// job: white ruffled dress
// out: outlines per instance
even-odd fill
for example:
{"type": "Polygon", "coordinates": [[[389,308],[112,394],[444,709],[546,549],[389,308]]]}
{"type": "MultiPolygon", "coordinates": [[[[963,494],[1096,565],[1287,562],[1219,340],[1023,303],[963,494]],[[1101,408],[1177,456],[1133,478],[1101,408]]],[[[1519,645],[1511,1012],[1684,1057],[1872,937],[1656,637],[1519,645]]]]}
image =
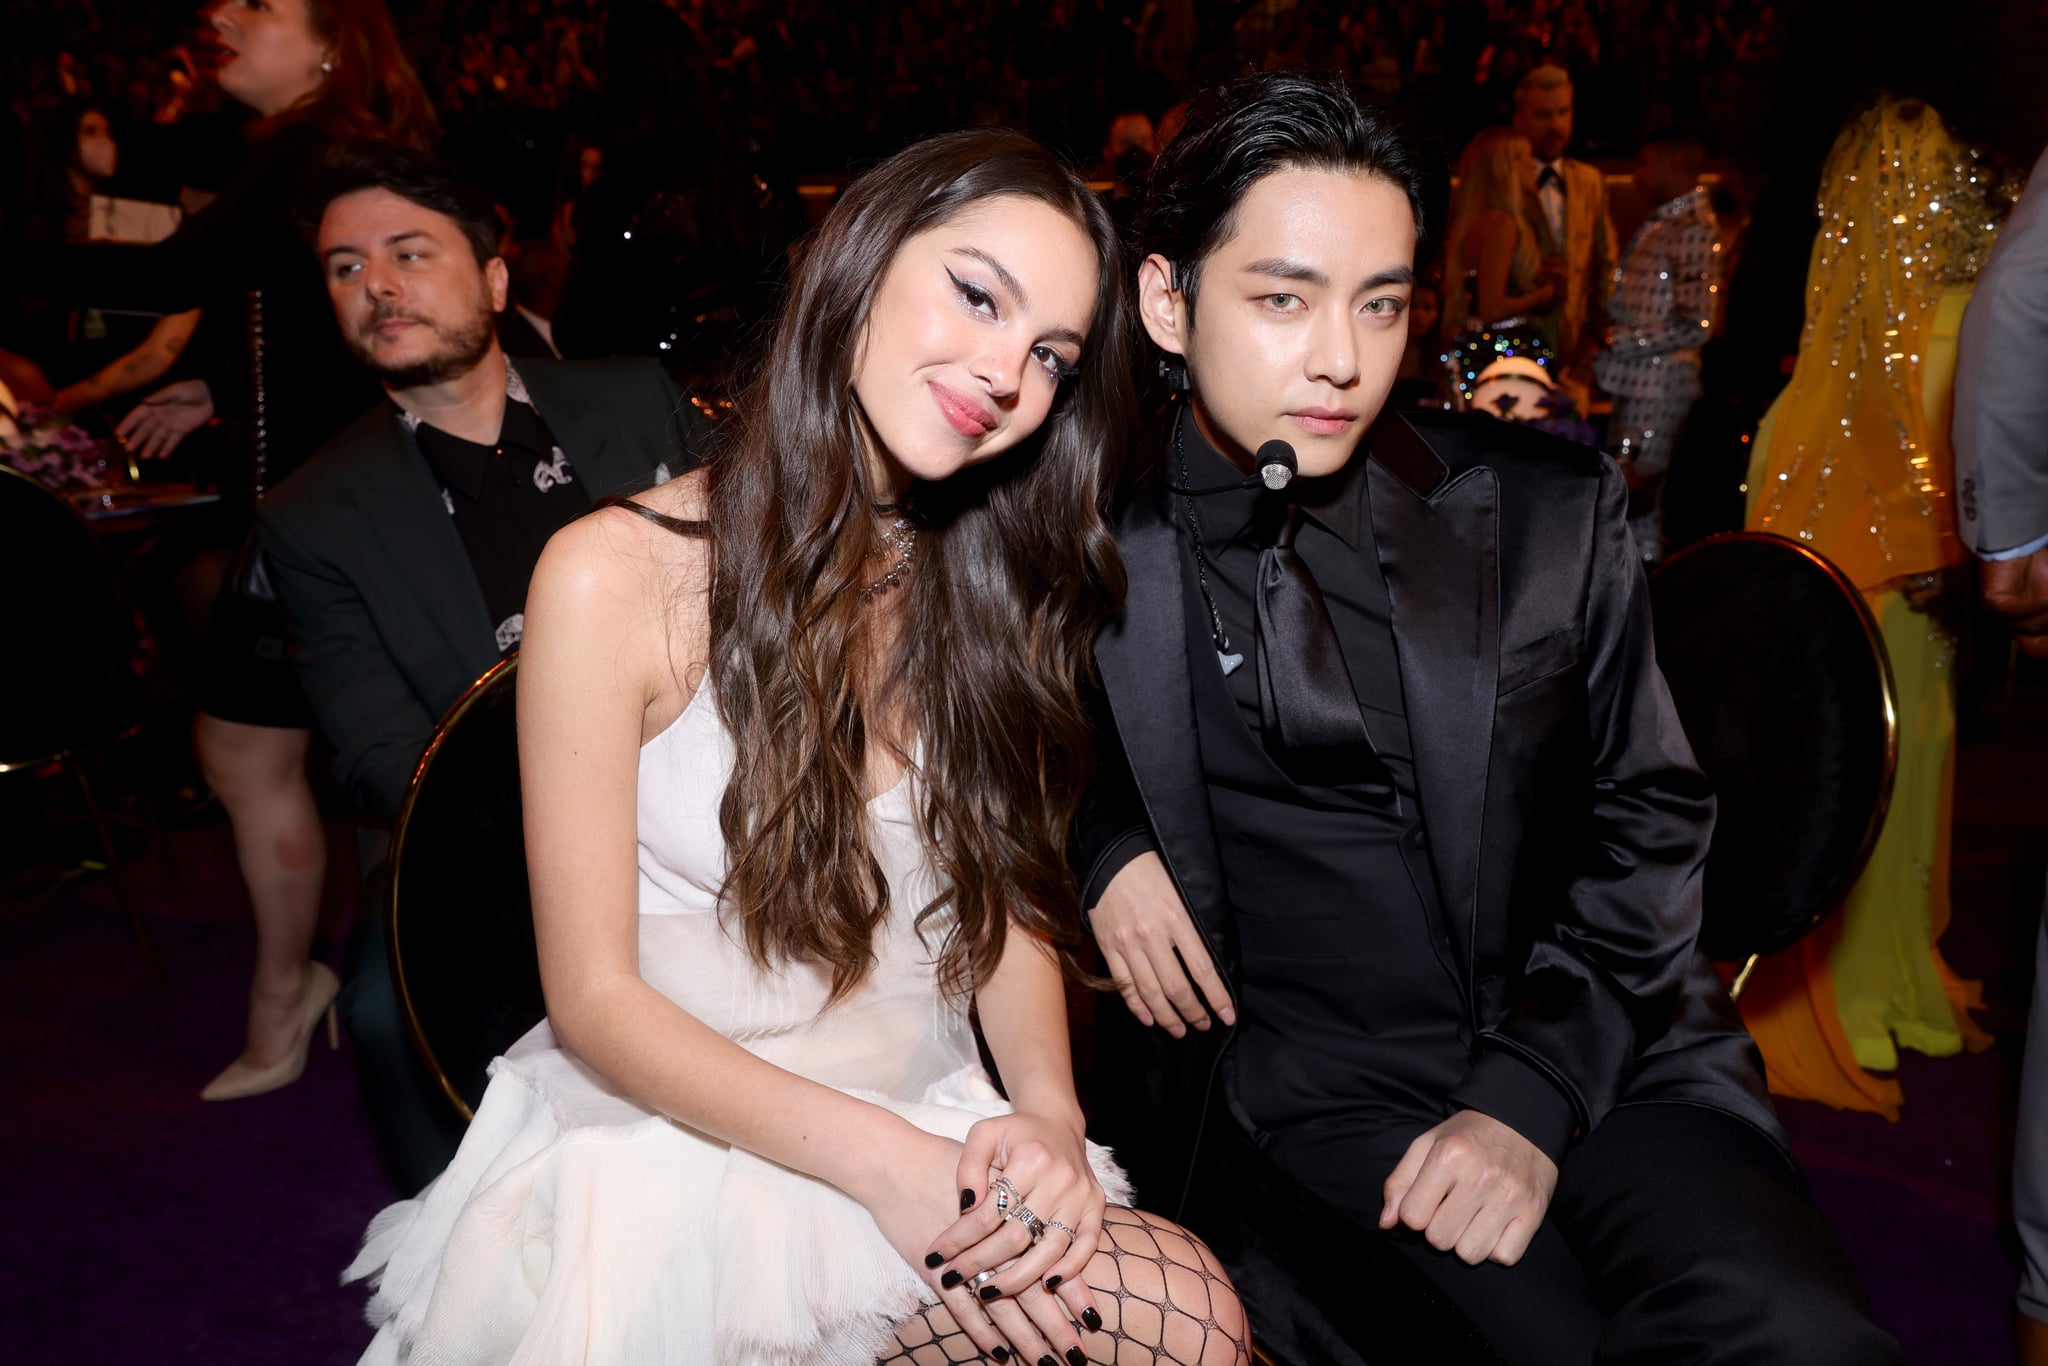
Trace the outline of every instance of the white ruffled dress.
{"type": "MultiPolygon", "coordinates": [[[[453,1162],[422,1194],[379,1213],[344,1278],[376,1285],[367,1315],[377,1331],[363,1366],[603,1363],[607,1366],[870,1366],[890,1340],[889,1326],[936,1301],[924,1280],[888,1245],[865,1208],[828,1184],[712,1139],[639,1105],[559,1046],[545,1020],[492,1065],[490,1085],[453,1162]]],[[[890,882],[892,915],[877,935],[875,971],[827,1013],[829,974],[810,964],[759,970],[716,913],[725,857],[716,814],[733,756],[706,684],[672,726],[641,749],[638,785],[641,974],[651,985],[727,1037],[776,1065],[884,1106],[931,1132],[961,1139],[976,1120],[1009,1110],[982,1068],[966,1011],[939,991],[933,960],[911,924],[936,887],[914,820],[911,779],[870,803],[874,851],[890,882]]],[[[1091,1162],[1113,1201],[1128,1202],[1128,1185],[1105,1149],[1090,1145],[1091,1162]]]]}

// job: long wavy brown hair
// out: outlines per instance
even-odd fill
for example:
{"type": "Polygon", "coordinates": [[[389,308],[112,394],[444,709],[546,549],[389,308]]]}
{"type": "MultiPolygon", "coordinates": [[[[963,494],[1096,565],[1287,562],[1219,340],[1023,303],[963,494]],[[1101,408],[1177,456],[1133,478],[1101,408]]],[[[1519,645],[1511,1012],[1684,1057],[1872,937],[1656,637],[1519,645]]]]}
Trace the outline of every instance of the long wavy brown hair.
{"type": "Polygon", "coordinates": [[[1129,320],[1116,232],[1104,207],[1054,154],[1021,133],[981,129],[935,137],[900,152],[851,183],[802,254],[764,362],[737,406],[739,426],[708,466],[708,506],[713,548],[711,679],[737,758],[719,813],[730,860],[724,899],[757,963],[808,961],[831,965],[835,1001],[871,969],[873,935],[890,911],[890,890],[870,846],[864,781],[875,707],[885,709],[892,732],[914,734],[922,835],[945,890],[916,917],[946,990],[969,995],[999,964],[1012,922],[1057,949],[1069,964],[1081,934],[1075,888],[1062,851],[1090,770],[1091,728],[1079,692],[1097,627],[1122,599],[1123,570],[1103,514],[1130,435],[1129,320]],[[852,376],[873,297],[905,241],[1001,195],[1039,201],[1066,215],[1092,239],[1098,256],[1097,299],[1082,360],[1038,432],[998,458],[910,492],[905,508],[917,526],[916,562],[898,601],[863,598],[886,552],[875,509],[891,495],[871,482],[852,376]],[[873,629],[882,606],[902,614],[893,633],[873,629]]]}
{"type": "Polygon", "coordinates": [[[332,66],[317,95],[283,117],[313,119],[344,138],[382,137],[401,142],[420,152],[432,152],[441,131],[430,100],[402,46],[395,25],[383,0],[305,0],[311,31],[333,48],[332,66]]]}

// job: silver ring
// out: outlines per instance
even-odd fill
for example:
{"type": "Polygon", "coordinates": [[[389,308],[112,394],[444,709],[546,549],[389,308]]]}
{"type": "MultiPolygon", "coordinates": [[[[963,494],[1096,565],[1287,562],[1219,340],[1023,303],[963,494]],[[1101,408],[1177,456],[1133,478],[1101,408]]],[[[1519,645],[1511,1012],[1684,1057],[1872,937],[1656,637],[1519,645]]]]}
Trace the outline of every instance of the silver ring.
{"type": "Polygon", "coordinates": [[[1006,1220],[1013,1220],[1025,1226],[1029,1231],[1034,1245],[1042,1238],[1047,1227],[1047,1223],[1021,1203],[1005,1215],[1006,1220]]]}
{"type": "Polygon", "coordinates": [[[1056,1228],[1066,1233],[1070,1240],[1077,1238],[1075,1231],[1063,1222],[1057,1219],[1047,1219],[1043,1221],[1046,1228],[1056,1228]]]}
{"type": "Polygon", "coordinates": [[[1008,1218],[1008,1210],[1013,1203],[1021,1204],[1017,1191],[1013,1184],[1005,1177],[998,1176],[991,1179],[989,1186],[994,1195],[998,1212],[1008,1218]]]}
{"type": "Polygon", "coordinates": [[[968,1288],[977,1289],[991,1280],[999,1273],[994,1269],[989,1269],[978,1273],[967,1281],[968,1288]]]}

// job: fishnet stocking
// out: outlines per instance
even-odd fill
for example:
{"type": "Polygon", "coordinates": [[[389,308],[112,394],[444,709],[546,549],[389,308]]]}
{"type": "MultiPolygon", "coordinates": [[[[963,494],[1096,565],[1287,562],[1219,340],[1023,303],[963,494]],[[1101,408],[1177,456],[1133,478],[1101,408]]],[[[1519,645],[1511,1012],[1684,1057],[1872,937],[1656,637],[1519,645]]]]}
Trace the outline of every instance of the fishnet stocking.
{"type": "MultiPolygon", "coordinates": [[[[1078,1331],[1089,1361],[1100,1366],[1244,1366],[1249,1360],[1250,1335],[1242,1308],[1225,1272],[1209,1249],[1180,1227],[1164,1219],[1117,1205],[1106,1210],[1101,1245],[1083,1273],[1104,1319],[1102,1332],[1078,1331]]],[[[939,1366],[985,1360],[945,1307],[938,1305],[896,1325],[894,1349],[879,1357],[877,1366],[939,1366]]]]}

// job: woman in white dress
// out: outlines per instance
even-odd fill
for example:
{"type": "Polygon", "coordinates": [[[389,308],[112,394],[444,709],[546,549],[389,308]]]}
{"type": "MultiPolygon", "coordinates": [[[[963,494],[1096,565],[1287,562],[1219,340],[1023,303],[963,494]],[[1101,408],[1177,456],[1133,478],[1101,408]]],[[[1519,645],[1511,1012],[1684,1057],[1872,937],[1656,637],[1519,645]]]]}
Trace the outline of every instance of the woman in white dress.
{"type": "Polygon", "coordinates": [[[518,697],[527,845],[548,1019],[502,1058],[459,1154],[422,1196],[380,1214],[350,1275],[377,1281],[369,1362],[702,1363],[1150,1362],[1229,1366],[1248,1360],[1244,1314],[1215,1257],[1173,1224],[1130,1210],[1122,1173],[1085,1138],[1071,1074],[1062,974],[1081,927],[1062,851],[1090,752],[1077,684],[1123,579],[1103,513],[1130,408],[1122,270],[1110,218],[1074,174],[1022,134],[982,130],[933,139],[904,151],[851,184],[805,253],[771,347],[728,442],[704,469],[574,523],[550,542],[530,586],[518,697]],[[1004,1084],[999,1094],[978,1060],[970,1007],[1004,1084]]]}

